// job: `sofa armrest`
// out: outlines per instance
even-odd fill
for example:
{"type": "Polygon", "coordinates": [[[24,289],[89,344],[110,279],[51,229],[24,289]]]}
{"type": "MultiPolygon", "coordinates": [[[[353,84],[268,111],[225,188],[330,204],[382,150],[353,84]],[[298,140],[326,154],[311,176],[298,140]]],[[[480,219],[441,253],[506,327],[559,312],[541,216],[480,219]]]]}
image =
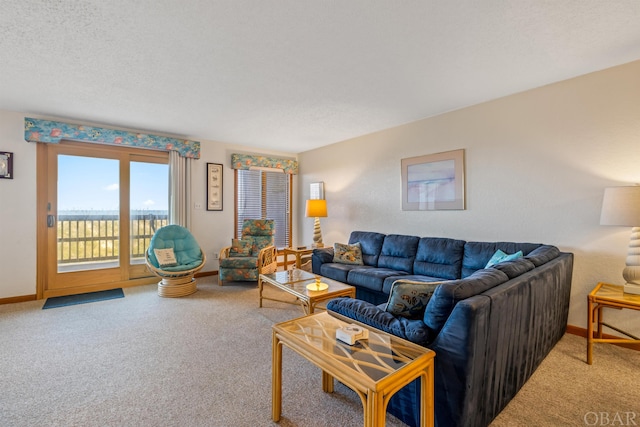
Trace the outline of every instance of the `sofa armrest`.
{"type": "Polygon", "coordinates": [[[421,319],[416,320],[412,320],[402,317],[397,317],[381,308],[375,305],[365,301],[351,298],[337,298],[328,302],[327,306],[327,310],[331,311],[364,324],[423,346],[427,344],[432,340],[433,336],[431,329],[427,327],[421,319]]]}
{"type": "Polygon", "coordinates": [[[325,263],[329,263],[333,262],[334,252],[333,247],[329,247],[325,248],[314,248],[311,258],[312,266],[312,272],[315,274],[320,274],[321,265],[325,263]]]}

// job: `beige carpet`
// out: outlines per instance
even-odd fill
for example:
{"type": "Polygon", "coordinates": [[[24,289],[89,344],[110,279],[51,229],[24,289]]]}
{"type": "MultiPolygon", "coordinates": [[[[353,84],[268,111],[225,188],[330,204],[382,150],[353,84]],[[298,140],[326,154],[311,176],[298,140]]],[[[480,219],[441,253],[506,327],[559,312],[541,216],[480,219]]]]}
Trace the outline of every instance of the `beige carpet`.
{"type": "MultiPolygon", "coordinates": [[[[46,310],[41,310],[44,300],[0,306],[0,355],[2,374],[0,378],[0,426],[272,426],[271,411],[271,325],[303,314],[298,306],[268,301],[258,310],[257,287],[249,283],[217,286],[214,278],[200,279],[198,292],[188,297],[175,299],[158,297],[154,285],[125,289],[126,298],[46,310]]],[[[568,334],[559,344],[519,394],[491,426],[536,426],[585,425],[584,417],[594,413],[635,412],[640,426],[639,353],[607,345],[596,346],[593,366],[585,365],[585,340],[568,334]]],[[[280,426],[362,426],[362,406],[356,394],[339,383],[333,395],[322,393],[319,370],[285,347],[283,366],[283,416],[280,426]]],[[[403,426],[397,419],[387,416],[387,426],[403,426]]],[[[269,288],[271,296],[283,296],[279,291],[269,288]]]]}

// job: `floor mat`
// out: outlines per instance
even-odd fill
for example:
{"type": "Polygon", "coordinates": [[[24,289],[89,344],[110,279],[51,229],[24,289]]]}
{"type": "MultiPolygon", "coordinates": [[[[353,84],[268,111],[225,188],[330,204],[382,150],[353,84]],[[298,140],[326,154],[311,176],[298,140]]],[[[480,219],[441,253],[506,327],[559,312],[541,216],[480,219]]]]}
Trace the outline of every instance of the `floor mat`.
{"type": "Polygon", "coordinates": [[[118,288],[116,289],[86,293],[80,294],[48,298],[42,309],[46,309],[94,302],[119,298],[123,298],[124,294],[122,288],[118,288]]]}

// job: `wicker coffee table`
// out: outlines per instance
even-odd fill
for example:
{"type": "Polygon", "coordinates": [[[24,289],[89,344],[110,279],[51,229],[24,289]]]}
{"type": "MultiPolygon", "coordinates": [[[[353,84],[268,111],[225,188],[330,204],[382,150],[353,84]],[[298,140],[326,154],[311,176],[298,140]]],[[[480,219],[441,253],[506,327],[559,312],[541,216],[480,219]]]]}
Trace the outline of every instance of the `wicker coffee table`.
{"type": "Polygon", "coordinates": [[[336,330],[348,323],[327,312],[324,312],[273,325],[272,368],[272,419],[276,422],[280,420],[282,409],[282,346],[285,345],[311,362],[322,370],[322,388],[327,393],[333,392],[334,378],[338,380],[356,392],[363,403],[365,427],[384,426],[386,418],[386,407],[392,395],[415,379],[420,377],[421,389],[421,426],[434,426],[434,358],[435,354],[432,350],[369,327],[369,338],[358,342],[352,346],[336,340],[336,330]]]}
{"type": "Polygon", "coordinates": [[[297,269],[281,271],[269,274],[261,274],[258,281],[259,293],[259,307],[262,307],[262,299],[284,302],[290,302],[263,296],[263,288],[265,282],[296,297],[306,314],[313,314],[317,303],[342,296],[349,296],[355,298],[355,287],[330,279],[312,274],[303,270],[297,269]],[[328,286],[326,289],[313,290],[317,282],[328,286]],[[306,285],[310,285],[312,289],[308,289],[306,285]]]}

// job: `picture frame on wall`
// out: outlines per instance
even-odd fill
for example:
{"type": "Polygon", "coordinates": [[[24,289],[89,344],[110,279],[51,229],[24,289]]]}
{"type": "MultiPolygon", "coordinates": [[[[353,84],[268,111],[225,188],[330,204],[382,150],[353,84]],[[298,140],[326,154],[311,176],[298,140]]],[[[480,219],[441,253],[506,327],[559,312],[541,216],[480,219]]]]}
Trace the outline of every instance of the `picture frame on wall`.
{"type": "Polygon", "coordinates": [[[445,152],[403,159],[401,161],[402,187],[402,209],[407,211],[418,210],[422,211],[433,210],[465,210],[465,153],[464,149],[445,152]]]}
{"type": "Polygon", "coordinates": [[[207,163],[207,211],[223,211],[223,165],[215,163],[207,163]]]}
{"type": "Polygon", "coordinates": [[[310,183],[310,195],[309,199],[324,199],[324,183],[322,182],[313,182],[315,183],[310,183]]]}
{"type": "Polygon", "coordinates": [[[0,179],[13,179],[13,152],[0,152],[0,179]]]}

